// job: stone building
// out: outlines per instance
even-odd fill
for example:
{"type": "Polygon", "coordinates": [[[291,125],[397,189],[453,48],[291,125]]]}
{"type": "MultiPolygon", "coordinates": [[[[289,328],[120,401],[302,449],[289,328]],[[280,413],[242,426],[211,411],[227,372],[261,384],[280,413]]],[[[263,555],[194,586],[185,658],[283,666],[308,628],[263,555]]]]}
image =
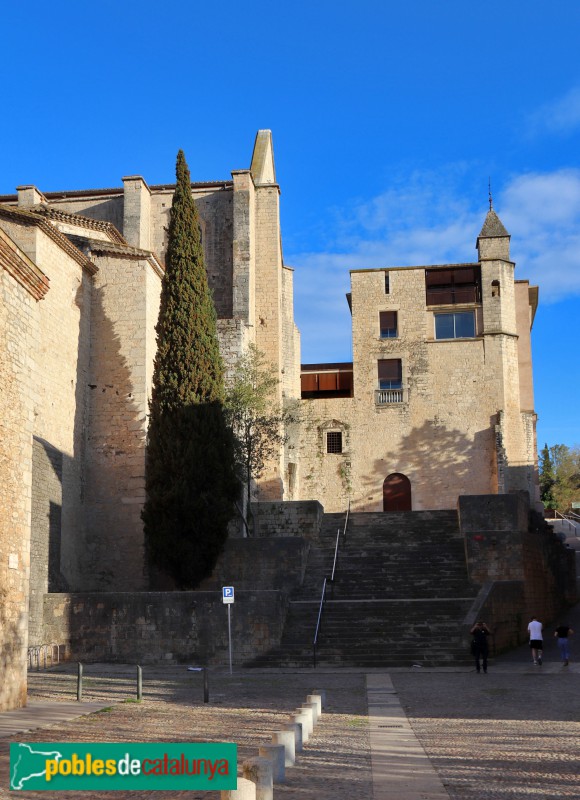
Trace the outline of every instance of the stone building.
{"type": "Polygon", "coordinates": [[[497,494],[525,488],[537,500],[535,416],[533,395],[530,334],[538,299],[538,288],[514,277],[515,264],[510,260],[509,235],[491,207],[477,240],[478,262],[351,271],[351,293],[347,296],[352,314],[353,363],[304,365],[302,371],[302,423],[295,457],[300,469],[300,497],[317,498],[328,512],[343,510],[350,501],[353,511],[442,509],[455,508],[459,494],[497,494]]]}
{"type": "MultiPolygon", "coordinates": [[[[155,334],[173,185],[149,186],[141,176],[124,177],[123,188],[44,193],[33,186],[18,186],[16,195],[0,196],[0,584],[1,600],[0,639],[2,672],[15,678],[3,680],[0,690],[0,708],[24,702],[27,635],[32,644],[39,643],[43,598],[46,591],[146,590],[140,513],[144,498],[145,437],[156,341],[155,334]],[[26,606],[30,587],[30,618],[26,606]]],[[[283,265],[279,218],[279,196],[270,131],[258,131],[250,168],[232,172],[232,180],[191,185],[199,209],[208,276],[217,308],[220,345],[228,365],[252,342],[268,356],[280,377],[279,396],[299,397],[299,336],[293,318],[293,272],[283,265]]],[[[284,461],[282,452],[259,487],[263,498],[283,498],[284,461]]]]}
{"type": "MultiPolygon", "coordinates": [[[[342,510],[350,500],[355,510],[455,508],[459,494],[486,494],[526,487],[534,496],[535,426],[531,373],[530,330],[538,292],[514,277],[507,233],[492,210],[479,236],[477,263],[352,271],[353,362],[349,365],[310,365],[300,373],[300,341],[293,314],[293,271],[283,263],[278,196],[271,132],[258,131],[249,169],[232,171],[231,180],[191,184],[199,211],[208,276],[217,308],[220,345],[227,366],[252,343],[265,353],[279,375],[279,399],[301,399],[301,415],[259,486],[260,500],[319,500],[327,511],[342,510]]],[[[146,591],[141,510],[144,499],[145,438],[156,342],[155,335],[173,185],[149,186],[141,176],[128,176],[120,188],[43,193],[34,186],[17,187],[17,194],[0,196],[0,673],[0,709],[25,703],[27,643],[41,644],[43,598],[50,592],[146,591]]]]}

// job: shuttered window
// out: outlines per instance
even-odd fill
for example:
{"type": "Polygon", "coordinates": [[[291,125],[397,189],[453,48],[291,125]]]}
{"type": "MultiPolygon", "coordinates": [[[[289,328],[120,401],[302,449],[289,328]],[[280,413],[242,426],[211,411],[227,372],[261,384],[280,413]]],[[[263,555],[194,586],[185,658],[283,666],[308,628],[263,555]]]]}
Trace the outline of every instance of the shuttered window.
{"type": "Polygon", "coordinates": [[[380,389],[398,389],[402,388],[402,364],[401,359],[380,359],[378,362],[378,380],[380,389]]]}
{"type": "Polygon", "coordinates": [[[396,338],[398,334],[397,327],[397,311],[379,311],[380,323],[380,338],[396,338]]]}
{"type": "Polygon", "coordinates": [[[426,295],[427,305],[448,305],[464,303],[473,303],[481,301],[481,275],[479,266],[463,267],[452,269],[429,269],[425,271],[426,295]]]}

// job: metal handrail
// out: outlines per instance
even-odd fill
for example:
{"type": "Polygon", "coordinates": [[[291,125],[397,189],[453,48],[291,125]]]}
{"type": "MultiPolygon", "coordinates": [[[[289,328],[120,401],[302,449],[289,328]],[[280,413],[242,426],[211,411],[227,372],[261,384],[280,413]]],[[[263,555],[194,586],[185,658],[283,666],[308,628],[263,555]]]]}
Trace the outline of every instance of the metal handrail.
{"type": "MultiPolygon", "coordinates": [[[[562,514],[555,508],[555,520],[559,517],[568,524],[569,527],[573,529],[575,536],[577,537],[579,536],[578,529],[579,525],[570,519],[571,514],[565,514],[567,515],[562,514]]],[[[580,517],[577,518],[580,520],[580,517]]],[[[576,517],[578,516],[574,515],[576,517]]]]}
{"type": "Polygon", "coordinates": [[[315,634],[313,642],[313,666],[316,667],[316,650],[318,635],[320,627],[321,618],[325,600],[327,581],[326,576],[324,579],[319,610],[316,627],[315,634]]]}
{"type": "Polygon", "coordinates": [[[335,546],[334,558],[332,571],[330,580],[333,584],[335,575],[339,544],[341,531],[340,528],[337,530],[337,534],[335,546]]]}
{"type": "Polygon", "coordinates": [[[350,513],[350,501],[349,499],[348,503],[345,521],[345,524],[343,533],[344,539],[346,539],[347,527],[349,519],[350,513]]]}
{"type": "MultiPolygon", "coordinates": [[[[333,585],[334,582],[338,552],[339,545],[341,533],[341,529],[339,527],[337,534],[334,559],[332,573],[330,580],[333,585]]],[[[345,541],[350,511],[350,500],[349,500],[346,513],[344,527],[342,531],[343,538],[345,541]]]]}
{"type": "MultiPolygon", "coordinates": [[[[324,606],[326,599],[326,591],[328,581],[333,587],[334,583],[337,561],[338,551],[341,533],[340,527],[337,531],[332,572],[330,579],[327,577],[324,578],[319,609],[313,644],[313,666],[316,667],[316,649],[321,620],[324,606]]],[[[343,537],[346,538],[347,529],[350,512],[350,501],[349,501],[346,514],[344,527],[342,531],[343,537]]]]}

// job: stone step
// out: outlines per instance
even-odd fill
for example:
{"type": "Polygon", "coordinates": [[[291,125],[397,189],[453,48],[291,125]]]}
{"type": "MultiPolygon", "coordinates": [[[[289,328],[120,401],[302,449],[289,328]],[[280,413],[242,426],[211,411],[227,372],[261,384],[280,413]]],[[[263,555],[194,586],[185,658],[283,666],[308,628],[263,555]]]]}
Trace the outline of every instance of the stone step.
{"type": "MultiPolygon", "coordinates": [[[[408,666],[415,662],[429,664],[470,663],[471,656],[464,640],[463,620],[478,590],[468,582],[463,543],[455,511],[393,512],[350,514],[346,537],[340,536],[335,581],[329,586],[317,642],[317,662],[355,666],[408,666]]],[[[280,647],[257,660],[262,664],[304,666],[312,663],[313,640],[318,618],[323,581],[330,576],[334,560],[337,531],[344,528],[344,514],[324,515],[318,540],[310,546],[303,583],[291,600],[280,647]]]]}

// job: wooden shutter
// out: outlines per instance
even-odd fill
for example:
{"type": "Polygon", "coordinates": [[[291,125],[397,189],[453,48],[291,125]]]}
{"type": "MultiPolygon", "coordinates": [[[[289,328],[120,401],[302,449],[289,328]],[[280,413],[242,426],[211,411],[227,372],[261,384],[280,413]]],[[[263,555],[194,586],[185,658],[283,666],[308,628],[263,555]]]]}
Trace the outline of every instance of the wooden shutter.
{"type": "Polygon", "coordinates": [[[400,359],[382,359],[378,361],[378,374],[379,382],[388,380],[395,381],[402,381],[402,363],[400,359]]]}

